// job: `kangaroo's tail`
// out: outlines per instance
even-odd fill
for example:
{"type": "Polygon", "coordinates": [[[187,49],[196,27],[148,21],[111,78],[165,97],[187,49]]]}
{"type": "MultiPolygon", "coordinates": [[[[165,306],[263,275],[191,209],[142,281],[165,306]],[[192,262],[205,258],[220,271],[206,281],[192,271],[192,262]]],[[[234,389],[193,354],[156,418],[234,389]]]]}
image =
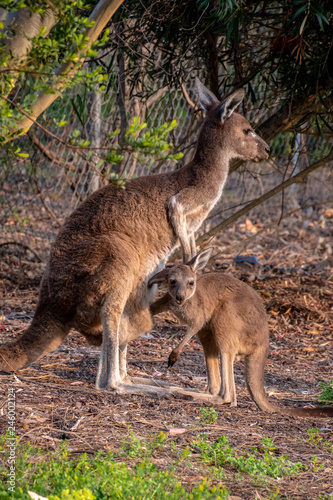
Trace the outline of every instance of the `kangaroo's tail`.
{"type": "Polygon", "coordinates": [[[245,358],[246,383],[251,397],[258,407],[263,411],[271,413],[276,412],[281,414],[299,417],[308,417],[312,418],[329,417],[333,417],[333,406],[326,407],[302,408],[293,408],[279,407],[269,402],[264,389],[264,370],[267,354],[259,351],[245,358]]]}
{"type": "Polygon", "coordinates": [[[268,346],[263,346],[256,351],[245,358],[245,376],[247,388],[253,401],[254,401],[260,410],[271,413],[280,411],[279,407],[269,402],[264,387],[264,373],[268,352],[268,346]]]}
{"type": "Polygon", "coordinates": [[[6,344],[0,345],[0,370],[15,371],[27,366],[35,361],[45,354],[57,348],[68,334],[68,329],[50,313],[37,310],[32,322],[26,331],[16,341],[6,344]]]}

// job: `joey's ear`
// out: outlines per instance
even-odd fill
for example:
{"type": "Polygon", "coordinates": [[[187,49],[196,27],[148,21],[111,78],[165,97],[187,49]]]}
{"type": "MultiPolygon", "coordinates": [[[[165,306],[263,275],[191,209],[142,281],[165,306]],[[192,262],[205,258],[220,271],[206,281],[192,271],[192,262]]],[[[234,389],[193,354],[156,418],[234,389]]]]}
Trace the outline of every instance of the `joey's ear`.
{"type": "Polygon", "coordinates": [[[221,120],[223,124],[232,114],[237,106],[239,106],[243,99],[244,99],[245,93],[244,89],[239,89],[232,94],[227,98],[218,106],[217,111],[221,120]]]}
{"type": "Polygon", "coordinates": [[[202,84],[198,77],[196,77],[195,80],[197,92],[201,106],[207,111],[209,111],[212,107],[218,103],[218,100],[215,95],[202,84]]]}
{"type": "Polygon", "coordinates": [[[213,248],[211,247],[204,250],[191,259],[193,260],[188,262],[188,264],[194,272],[195,272],[204,268],[207,264],[211,256],[211,255],[213,248]]]}
{"type": "Polygon", "coordinates": [[[154,285],[152,284],[156,284],[161,283],[166,281],[170,269],[166,268],[152,276],[149,280],[148,283],[148,287],[154,285]]]}

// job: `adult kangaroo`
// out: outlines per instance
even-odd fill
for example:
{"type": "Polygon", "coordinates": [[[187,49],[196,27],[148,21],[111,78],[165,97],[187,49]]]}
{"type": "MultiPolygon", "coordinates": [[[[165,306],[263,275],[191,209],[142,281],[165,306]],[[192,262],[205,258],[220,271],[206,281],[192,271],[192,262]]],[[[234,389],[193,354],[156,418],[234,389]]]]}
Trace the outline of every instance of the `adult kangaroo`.
{"type": "Polygon", "coordinates": [[[81,333],[92,343],[102,345],[95,388],[134,392],[126,370],[126,355],[127,343],[152,327],[149,305],[153,302],[157,286],[147,289],[147,282],[154,273],[164,267],[164,263],[179,239],[182,247],[185,262],[194,250],[193,235],[220,197],[227,177],[229,162],[235,158],[257,161],[268,159],[269,146],[256,135],[248,121],[234,111],[244,98],[244,90],[237,91],[220,103],[212,93],[197,81],[200,102],[207,112],[198,140],[194,159],[182,168],[170,173],[141,177],[128,181],[124,190],[109,185],[92,194],[67,218],[54,243],[41,284],[38,304],[31,325],[17,341],[2,346],[0,352],[0,370],[17,370],[28,365],[58,346],[73,327],[81,333]]]}
{"type": "Polygon", "coordinates": [[[168,310],[172,311],[180,321],[188,326],[188,331],[180,343],[169,355],[169,367],[175,363],[182,349],[196,332],[204,349],[208,378],[208,390],[211,394],[220,396],[220,403],[230,403],[232,407],[237,405],[233,368],[234,359],[245,358],[245,379],[250,396],[259,408],[264,411],[304,417],[333,417],[333,407],[299,408],[281,408],[268,401],[264,387],[264,372],[269,350],[269,330],[265,308],[258,294],[247,284],[223,272],[210,272],[197,277],[197,272],[206,265],[210,257],[211,249],[206,249],[191,260],[187,265],[181,264],[162,270],[150,279],[149,286],[166,281],[168,285],[168,293],[152,304],[151,309],[153,314],[168,310]],[[221,357],[222,373],[222,382],[220,374],[218,359],[219,353],[221,357]]]}

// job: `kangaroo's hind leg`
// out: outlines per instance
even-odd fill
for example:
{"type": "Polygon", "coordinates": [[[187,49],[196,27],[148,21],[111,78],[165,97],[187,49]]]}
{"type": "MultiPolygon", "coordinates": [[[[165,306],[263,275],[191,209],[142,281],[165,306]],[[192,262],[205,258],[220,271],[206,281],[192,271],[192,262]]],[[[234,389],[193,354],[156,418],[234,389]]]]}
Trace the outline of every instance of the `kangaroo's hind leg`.
{"type": "Polygon", "coordinates": [[[233,365],[235,357],[234,353],[231,352],[226,349],[221,352],[221,366],[222,382],[221,386],[220,395],[224,404],[230,403],[230,406],[237,406],[237,401],[235,384],[234,377],[233,365]]]}
{"type": "Polygon", "coordinates": [[[210,394],[215,395],[219,394],[221,385],[221,379],[219,365],[219,351],[212,333],[209,329],[205,329],[198,332],[198,337],[200,342],[203,347],[205,356],[206,366],[207,371],[208,383],[207,390],[210,394]]]}

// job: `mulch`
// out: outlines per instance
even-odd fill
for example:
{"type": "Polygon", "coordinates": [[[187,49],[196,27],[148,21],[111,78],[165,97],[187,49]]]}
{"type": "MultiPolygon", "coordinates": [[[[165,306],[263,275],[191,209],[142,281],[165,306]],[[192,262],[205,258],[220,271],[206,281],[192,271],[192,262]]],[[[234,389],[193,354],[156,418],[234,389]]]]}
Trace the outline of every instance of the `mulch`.
{"type": "MultiPolygon", "coordinates": [[[[6,407],[8,387],[16,387],[16,417],[19,441],[29,441],[46,449],[53,449],[67,438],[71,457],[83,452],[91,454],[98,450],[118,452],[123,439],[132,431],[138,438],[147,439],[163,431],[168,434],[168,442],[174,441],[177,451],[190,447],[192,468],[182,462],[176,469],[185,485],[192,485],[207,475],[198,462],[198,452],[191,445],[192,438],[206,431],[210,442],[222,435],[227,436],[232,447],[249,452],[255,447],[261,450],[263,437],[269,437],[275,445],[274,455],[288,455],[291,461],[306,464],[308,469],[294,476],[257,482],[246,474],[239,475],[230,465],[225,467],[226,479],[222,481],[233,496],[243,499],[269,498],[273,491],[279,490],[278,498],[313,499],[333,494],[333,419],[297,418],[266,414],[258,410],[247,392],[244,382],[242,361],[235,364],[238,408],[215,406],[219,416],[214,424],[202,423],[200,408],[208,408],[213,405],[175,398],[158,398],[114,394],[110,391],[96,391],[94,385],[100,349],[88,345],[78,333],[72,332],[59,348],[15,375],[1,374],[0,433],[7,431],[6,407]],[[319,439],[309,439],[308,429],[319,429],[319,439]]],[[[266,369],[265,386],[271,400],[282,406],[316,406],[321,384],[333,379],[333,290],[332,251],[329,247],[333,221],[329,216],[324,227],[306,225],[300,217],[298,224],[285,225],[266,233],[239,252],[257,255],[262,267],[251,283],[261,296],[267,308],[271,335],[271,350],[266,369]]],[[[202,348],[195,337],[186,348],[174,368],[167,369],[168,355],[185,331],[169,313],[156,317],[156,325],[146,338],[140,337],[128,345],[129,374],[170,381],[178,385],[204,390],[207,382],[202,348]]],[[[44,267],[24,250],[14,248],[2,249],[0,268],[0,289],[3,299],[0,320],[1,343],[12,340],[28,326],[36,304],[38,284],[44,267]]],[[[227,230],[215,244],[219,250],[232,243],[247,238],[254,230],[244,223],[227,230]]],[[[214,262],[213,267],[246,280],[253,279],[234,266],[231,257],[214,262]]],[[[166,445],[153,455],[153,460],[159,468],[166,468],[174,457],[166,445]]]]}

